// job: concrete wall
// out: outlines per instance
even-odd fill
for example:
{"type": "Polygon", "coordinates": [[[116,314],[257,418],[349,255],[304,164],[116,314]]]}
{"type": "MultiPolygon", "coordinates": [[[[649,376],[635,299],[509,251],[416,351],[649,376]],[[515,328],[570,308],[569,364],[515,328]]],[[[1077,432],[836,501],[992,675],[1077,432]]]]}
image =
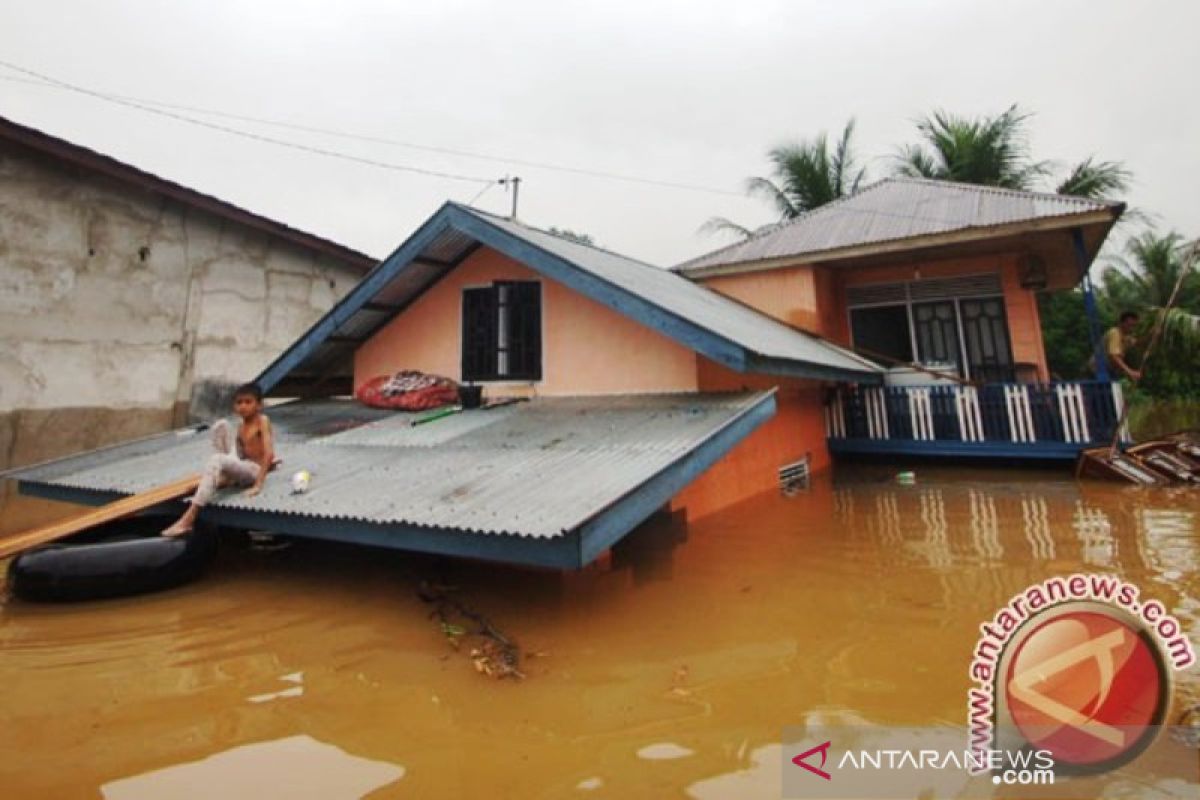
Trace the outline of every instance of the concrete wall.
{"type": "Polygon", "coordinates": [[[323,255],[121,182],[75,168],[15,145],[0,143],[0,468],[24,464],[163,429],[193,412],[211,414],[204,405],[229,385],[250,379],[354,285],[360,273],[323,255]]]}
{"type": "Polygon", "coordinates": [[[378,375],[393,373],[401,369],[416,369],[460,380],[461,374],[461,325],[462,291],[469,286],[486,286],[498,280],[536,280],[542,282],[543,358],[543,379],[535,383],[504,382],[495,390],[502,394],[565,395],[694,391],[697,387],[696,355],[692,350],[488,248],[483,248],[440,281],[358,349],[355,359],[355,387],[378,375]]]}

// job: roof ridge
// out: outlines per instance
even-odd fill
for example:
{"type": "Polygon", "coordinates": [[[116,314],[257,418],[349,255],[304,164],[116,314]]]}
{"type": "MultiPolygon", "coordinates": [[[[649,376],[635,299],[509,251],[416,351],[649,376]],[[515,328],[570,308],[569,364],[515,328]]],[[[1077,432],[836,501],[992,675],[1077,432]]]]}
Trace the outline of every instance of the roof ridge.
{"type": "Polygon", "coordinates": [[[671,270],[687,277],[711,268],[775,258],[797,258],[857,244],[869,245],[887,241],[916,240],[937,230],[985,229],[999,224],[980,211],[986,198],[1004,198],[993,203],[1025,209],[1010,219],[1017,222],[1045,218],[1061,218],[1106,211],[1118,217],[1125,205],[1122,201],[1089,199],[1072,195],[1032,191],[929,178],[906,176],[889,176],[773,227],[676,265],[671,270]],[[917,230],[915,224],[910,231],[886,236],[873,235],[866,229],[840,237],[856,240],[819,246],[816,241],[806,247],[801,242],[806,239],[838,239],[811,233],[823,229],[823,214],[830,215],[830,224],[836,227],[841,217],[858,215],[865,219],[888,217],[924,224],[927,230],[917,230]],[[974,207],[974,211],[959,220],[958,215],[931,213],[923,207],[929,198],[937,198],[941,206],[974,207]],[[864,200],[869,194],[889,187],[895,187],[879,202],[864,200]]]}
{"type": "Polygon", "coordinates": [[[1034,197],[1064,201],[1096,206],[1109,207],[1120,205],[1121,201],[1089,198],[1076,195],[1053,192],[1029,190],[952,180],[898,175],[884,180],[912,183],[949,188],[956,188],[1019,197],[1034,197]]]}
{"type": "Polygon", "coordinates": [[[672,270],[595,244],[588,244],[512,218],[506,217],[465,204],[454,201],[447,201],[451,205],[456,206],[468,212],[483,215],[502,222],[516,225],[531,231],[553,237],[567,243],[587,248],[662,272],[671,272],[672,270]]]}
{"type": "Polygon", "coordinates": [[[684,272],[691,263],[712,257],[727,250],[773,234],[792,226],[808,220],[822,212],[830,210],[894,180],[894,177],[885,177],[861,187],[850,193],[842,196],[790,218],[767,226],[763,226],[748,237],[694,257],[671,267],[671,271],[684,272]]]}

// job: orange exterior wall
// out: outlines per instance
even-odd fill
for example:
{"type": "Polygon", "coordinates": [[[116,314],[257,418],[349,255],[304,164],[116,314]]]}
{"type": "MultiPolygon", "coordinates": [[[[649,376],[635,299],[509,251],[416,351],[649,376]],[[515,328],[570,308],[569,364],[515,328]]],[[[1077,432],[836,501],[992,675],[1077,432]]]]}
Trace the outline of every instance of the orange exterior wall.
{"type": "Polygon", "coordinates": [[[497,280],[536,280],[542,282],[543,352],[543,379],[535,383],[502,382],[504,394],[563,395],[674,392],[697,390],[696,355],[692,350],[541,275],[489,248],[483,248],[447,275],[359,348],[355,355],[354,380],[356,388],[372,377],[411,368],[461,380],[461,302],[463,288],[488,285],[497,280]]]}
{"type": "MultiPolygon", "coordinates": [[[[1041,380],[1047,380],[1049,376],[1041,332],[1036,293],[1020,288],[1017,255],[988,255],[968,258],[866,268],[847,269],[840,273],[839,289],[866,284],[899,282],[923,279],[999,273],[1001,278],[1014,362],[1035,364],[1041,380]]],[[[837,304],[844,321],[847,316],[844,291],[839,291],[837,304]]],[[[849,345],[848,320],[843,325],[844,333],[839,342],[849,345]]]]}
{"type": "Polygon", "coordinates": [[[815,381],[736,373],[703,357],[698,357],[700,389],[704,391],[737,391],[776,387],[777,413],[677,495],[670,504],[673,510],[686,509],[688,518],[695,519],[760,493],[778,489],[778,468],[809,456],[813,473],[829,468],[831,461],[826,445],[823,417],[821,384],[815,381]]]}
{"type": "Polygon", "coordinates": [[[992,255],[959,259],[874,267],[838,268],[806,265],[758,272],[712,277],[702,281],[710,288],[741,301],[773,317],[847,346],[851,343],[844,289],[851,286],[992,273],[999,273],[1001,277],[1014,361],[1034,364],[1043,380],[1049,377],[1042,336],[1036,293],[1020,288],[1017,255],[992,255]]]}

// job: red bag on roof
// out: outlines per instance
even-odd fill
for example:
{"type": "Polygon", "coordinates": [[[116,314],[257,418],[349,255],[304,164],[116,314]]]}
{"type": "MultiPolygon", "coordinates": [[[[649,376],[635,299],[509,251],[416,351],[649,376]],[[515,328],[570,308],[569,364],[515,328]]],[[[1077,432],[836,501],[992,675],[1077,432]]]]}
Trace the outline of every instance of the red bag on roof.
{"type": "Polygon", "coordinates": [[[359,386],[355,393],[356,400],[370,407],[415,411],[426,410],[459,403],[458,384],[451,379],[414,370],[405,370],[392,375],[378,376],[359,386]]]}

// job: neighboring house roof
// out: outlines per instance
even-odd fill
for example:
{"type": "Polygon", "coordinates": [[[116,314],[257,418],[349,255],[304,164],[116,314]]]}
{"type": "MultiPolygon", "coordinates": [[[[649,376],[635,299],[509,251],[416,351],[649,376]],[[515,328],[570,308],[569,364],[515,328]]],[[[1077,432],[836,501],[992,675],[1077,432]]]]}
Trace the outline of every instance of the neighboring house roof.
{"type": "Polygon", "coordinates": [[[256,379],[264,390],[282,396],[308,393],[304,385],[330,387],[336,379],[344,383],[354,351],[409,304],[481,246],[487,246],[572,289],[631,318],[736,371],[840,380],[878,380],[882,368],[846,349],[790,327],[754,309],[671,272],[593,246],[585,245],[462,205],[447,203],[256,379]]]}
{"type": "Polygon", "coordinates": [[[4,118],[0,116],[0,140],[19,144],[59,161],[76,166],[175,200],[185,205],[199,209],[337,259],[363,273],[376,264],[377,259],[340,244],[257,214],[227,202],[150,173],[101,153],[4,118]]]}
{"type": "Polygon", "coordinates": [[[763,268],[785,265],[773,262],[811,263],[867,254],[886,245],[903,244],[917,249],[943,240],[947,234],[977,235],[981,238],[1095,222],[1111,225],[1124,210],[1124,203],[1090,200],[1071,196],[1020,191],[962,183],[912,178],[888,178],[736,243],[678,265],[674,269],[693,278],[715,273],[732,264],[763,268]]]}
{"type": "MultiPolygon", "coordinates": [[[[559,567],[583,566],[655,511],[775,412],[774,391],[746,393],[544,398],[491,410],[471,410],[414,428],[411,414],[367,409],[351,400],[300,401],[269,408],[279,450],[290,467],[308,469],[314,477],[306,494],[293,494],[286,479],[268,479],[261,494],[251,499],[240,492],[222,493],[205,510],[205,518],[217,524],[397,548],[559,567]]],[[[197,429],[177,431],[4,474],[21,482],[22,492],[76,501],[96,502],[144,491],[194,472],[211,450],[208,435],[197,429]]]]}

